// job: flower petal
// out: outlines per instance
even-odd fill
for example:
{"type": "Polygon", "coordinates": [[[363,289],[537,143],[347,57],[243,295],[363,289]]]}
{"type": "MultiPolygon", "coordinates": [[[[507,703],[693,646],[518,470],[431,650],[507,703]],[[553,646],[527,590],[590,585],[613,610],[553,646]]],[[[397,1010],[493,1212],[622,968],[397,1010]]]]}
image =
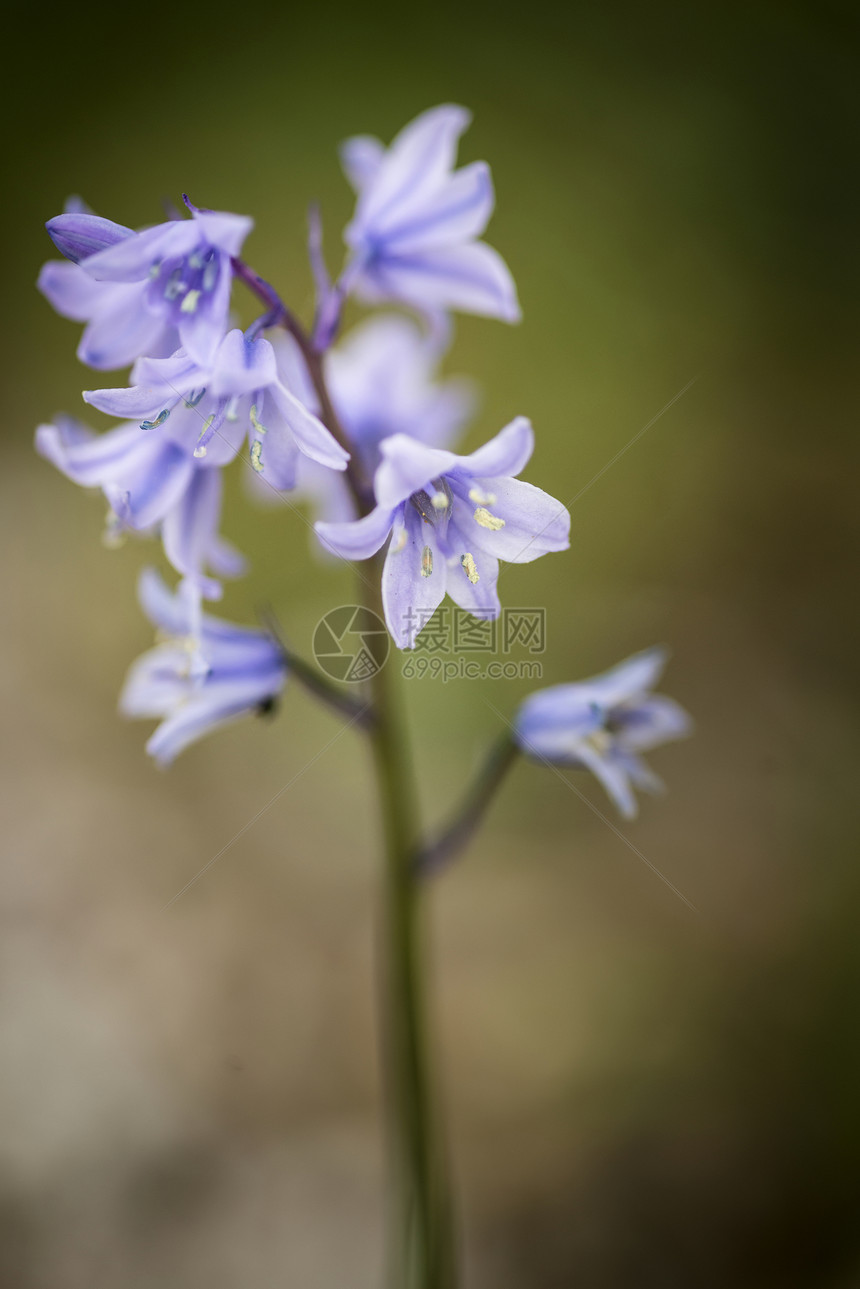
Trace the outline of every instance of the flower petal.
{"type": "Polygon", "coordinates": [[[449,245],[417,251],[410,255],[383,252],[367,266],[357,278],[359,295],[365,282],[370,287],[370,298],[398,300],[426,313],[444,309],[455,309],[514,323],[521,321],[521,313],[512,276],[501,255],[484,242],[470,242],[462,245],[449,245]]]}
{"type": "Polygon", "coordinates": [[[506,426],[493,438],[469,455],[459,459],[458,464],[474,478],[518,475],[530,459],[534,448],[534,433],[529,419],[519,415],[506,426]]]}
{"type": "Polygon", "coordinates": [[[270,386],[269,393],[301,452],[311,459],[336,470],[344,470],[350,454],[340,446],[322,422],[278,381],[270,386]]]}
{"type": "Polygon", "coordinates": [[[660,744],[689,736],[693,731],[693,722],[685,710],[673,700],[663,695],[651,695],[629,707],[622,706],[613,710],[613,719],[618,728],[618,737],[625,750],[646,750],[660,744]]]}
{"type": "Polygon", "coordinates": [[[380,506],[391,508],[406,500],[411,494],[424,488],[435,478],[445,474],[457,466],[462,459],[447,450],[434,448],[417,442],[404,433],[398,433],[384,439],[380,445],[381,462],[374,479],[375,496],[380,506]]]}
{"type": "Polygon", "coordinates": [[[88,212],[74,211],[53,218],[46,223],[47,231],[58,250],[68,259],[77,264],[95,254],[135,236],[133,230],[88,212]]]}
{"type": "Polygon", "coordinates": [[[376,176],[386,151],[384,144],[379,139],[369,135],[359,135],[346,140],[339,146],[339,154],[342,167],[349,182],[358,195],[376,176]]]}
{"type": "Polygon", "coordinates": [[[314,525],[315,531],[327,549],[348,560],[361,560],[369,558],[381,548],[391,531],[397,509],[379,505],[367,515],[355,521],[340,523],[328,523],[320,520],[314,525]]]}
{"type": "Polygon", "coordinates": [[[471,114],[459,106],[444,105],[423,113],[400,132],[382,158],[372,182],[364,188],[359,199],[354,226],[358,228],[373,228],[377,231],[385,230],[391,218],[405,210],[419,208],[427,192],[436,186],[452,168],[459,138],[471,120],[471,114]]]}
{"type": "Polygon", "coordinates": [[[407,507],[399,520],[395,521],[392,538],[382,572],[382,600],[388,629],[400,649],[414,649],[416,636],[429,621],[445,595],[448,572],[444,556],[437,543],[435,531],[431,525],[424,523],[414,509],[407,507]]]}
{"type": "Polygon", "coordinates": [[[265,339],[249,340],[241,330],[237,328],[230,331],[223,339],[218,347],[213,366],[211,388],[216,395],[229,397],[249,393],[266,388],[277,380],[276,358],[273,346],[265,339]]]}
{"type": "MultiPolygon", "coordinates": [[[[199,229],[191,218],[166,222],[133,234],[91,255],[84,261],[86,272],[96,280],[122,282],[142,281],[147,278],[153,265],[162,259],[183,256],[190,253],[200,241],[199,229]]],[[[62,216],[61,219],[83,219],[83,216],[62,216]]]]}
{"type": "Polygon", "coordinates": [[[392,222],[386,234],[384,257],[419,255],[432,248],[448,246],[477,237],[484,231],[494,206],[494,191],[489,168],[485,162],[475,162],[452,175],[433,193],[428,195],[415,210],[401,214],[396,222],[392,222]]]}
{"type": "Polygon", "coordinates": [[[466,529],[467,538],[476,547],[514,564],[530,562],[546,553],[567,549],[569,545],[570,514],[555,498],[535,486],[518,479],[492,477],[480,480],[481,486],[496,497],[491,509],[477,505],[466,529]],[[487,525],[504,520],[504,526],[497,529],[487,525]]]}

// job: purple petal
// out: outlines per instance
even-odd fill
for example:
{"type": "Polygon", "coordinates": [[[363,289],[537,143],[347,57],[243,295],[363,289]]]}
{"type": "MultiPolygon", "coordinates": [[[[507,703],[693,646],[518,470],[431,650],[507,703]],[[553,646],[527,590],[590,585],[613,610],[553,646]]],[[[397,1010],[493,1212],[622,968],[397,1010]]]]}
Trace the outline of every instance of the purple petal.
{"type": "Polygon", "coordinates": [[[485,162],[475,162],[453,175],[434,193],[408,209],[400,209],[398,216],[385,233],[385,257],[419,255],[433,248],[449,246],[475,238],[484,231],[494,207],[494,192],[489,168],[485,162]]]}
{"type": "Polygon", "coordinates": [[[194,218],[206,242],[231,257],[239,255],[244,241],[253,228],[254,222],[251,218],[227,212],[209,211],[195,211],[194,218]]]}
{"type": "MultiPolygon", "coordinates": [[[[147,278],[153,265],[162,259],[190,254],[201,239],[195,220],[189,219],[163,223],[128,237],[90,256],[85,262],[86,272],[96,280],[123,282],[143,281],[147,278]]],[[[60,218],[83,218],[82,216],[60,218]]]]}
{"type": "Polygon", "coordinates": [[[636,699],[648,693],[658,681],[668,660],[668,651],[660,647],[653,647],[632,656],[605,673],[582,682],[582,686],[588,688],[596,700],[608,708],[636,699]]]}
{"type": "Polygon", "coordinates": [[[439,184],[452,167],[459,138],[471,120],[470,113],[459,106],[443,105],[422,114],[401,131],[383,157],[373,180],[363,191],[359,199],[354,226],[362,228],[381,227],[395,215],[403,203],[416,204],[422,196],[439,184]]]}
{"type": "Polygon", "coordinates": [[[641,700],[631,707],[621,707],[613,710],[613,717],[619,728],[619,739],[625,750],[645,750],[666,742],[689,736],[693,730],[692,720],[683,708],[673,700],[662,695],[653,695],[641,700]]]}
{"type": "Polygon", "coordinates": [[[502,429],[496,436],[474,452],[460,459],[458,463],[474,478],[518,475],[530,459],[534,446],[534,434],[529,418],[518,416],[502,429]]]}
{"type": "MultiPolygon", "coordinates": [[[[228,319],[232,280],[232,272],[228,258],[222,254],[219,274],[212,293],[208,298],[204,295],[200,299],[197,308],[192,312],[179,311],[179,333],[182,344],[192,359],[203,366],[208,366],[213,362],[217,349],[223,338],[228,319]]],[[[191,300],[190,292],[186,299],[191,300]]]]}
{"type": "Polygon", "coordinates": [[[337,442],[325,426],[291,393],[280,382],[276,382],[269,390],[271,398],[302,453],[311,459],[336,470],[344,470],[350,455],[337,442]]]}
{"type": "Polygon", "coordinates": [[[464,522],[461,518],[464,507],[458,507],[458,523],[464,529],[467,539],[476,547],[510,563],[528,563],[546,553],[567,549],[569,544],[570,514],[564,506],[539,488],[517,478],[481,478],[481,487],[496,499],[491,505],[469,503],[472,513],[464,522]],[[489,525],[503,520],[504,526],[497,530],[489,525]]]}
{"type": "Polygon", "coordinates": [[[218,530],[222,497],[222,473],[215,469],[198,469],[193,471],[189,483],[181,497],[165,517],[162,532],[165,553],[175,569],[187,577],[198,578],[203,573],[211,544],[218,530]]]}
{"type": "Polygon", "coordinates": [[[58,250],[68,259],[77,264],[95,254],[135,236],[133,230],[93,214],[78,211],[68,213],[52,218],[46,225],[47,231],[58,250]]]}
{"type": "Polygon", "coordinates": [[[417,442],[405,434],[399,433],[386,438],[380,445],[382,460],[374,479],[375,496],[379,505],[390,509],[405,501],[411,494],[424,488],[435,478],[446,473],[458,465],[462,459],[443,449],[433,448],[417,442]]]}
{"type": "Polygon", "coordinates": [[[438,545],[433,525],[425,524],[414,509],[407,507],[405,512],[395,524],[382,575],[382,600],[388,629],[400,649],[414,649],[416,635],[429,621],[445,594],[448,571],[444,556],[438,545]]]}
{"type": "Polygon", "coordinates": [[[341,144],[339,150],[340,161],[345,174],[354,191],[358,194],[375,178],[386,151],[382,142],[373,136],[362,135],[352,137],[341,144]]]}
{"type": "Polygon", "coordinates": [[[338,523],[317,522],[314,526],[318,536],[327,549],[331,550],[342,558],[350,560],[361,560],[369,558],[379,550],[389,535],[395,519],[396,509],[378,506],[370,514],[352,522],[338,523]]]}
{"type": "Polygon", "coordinates": [[[521,313],[513,280],[505,262],[495,250],[482,242],[431,248],[406,256],[382,254],[378,260],[371,261],[358,284],[369,283],[375,298],[399,300],[423,312],[432,312],[443,309],[455,309],[514,323],[521,321],[521,313]]]}
{"type": "MultiPolygon", "coordinates": [[[[447,578],[447,592],[457,605],[479,620],[492,620],[498,618],[501,608],[497,587],[499,571],[499,560],[485,551],[473,555],[473,576],[477,576],[477,582],[472,581],[460,559],[456,558],[449,566],[447,578]]],[[[474,553],[466,547],[462,553],[474,553]]]]}
{"type": "Polygon", "coordinates": [[[275,353],[271,344],[265,339],[248,340],[243,332],[237,328],[229,332],[220,343],[213,367],[211,387],[215,395],[231,397],[265,389],[276,381],[277,375],[275,353]]]}

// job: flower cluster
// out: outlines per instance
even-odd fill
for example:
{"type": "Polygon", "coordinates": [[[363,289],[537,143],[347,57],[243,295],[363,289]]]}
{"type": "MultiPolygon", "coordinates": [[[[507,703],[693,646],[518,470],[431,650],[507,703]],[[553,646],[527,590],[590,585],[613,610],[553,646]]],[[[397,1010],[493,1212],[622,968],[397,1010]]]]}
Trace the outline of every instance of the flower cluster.
{"type": "MultiPolygon", "coordinates": [[[[450,313],[463,311],[514,323],[520,316],[515,286],[504,260],[481,239],[495,204],[490,171],[482,161],[456,169],[457,142],[471,119],[462,108],[445,104],[416,118],[387,147],[369,135],[350,139],[342,147],[343,167],[358,199],[345,233],[346,261],[333,282],[322,259],[318,225],[312,227],[310,252],[317,288],[315,326],[307,333],[272,287],[241,258],[253,221],[244,216],[186,205],[162,223],[136,231],[95,214],[76,199],[46,227],[63,259],[43,266],[38,287],[60,314],[85,324],[77,353],[83,363],[101,372],[131,367],[128,377],[83,393],[84,402],[118,422],[100,434],[69,415],[37,428],[36,449],[74,482],[101,491],[108,504],[107,540],[114,545],[128,532],[158,537],[180,583],[173,592],[151,571],[140,583],[141,607],[167,639],[133,666],[120,704],[127,715],[164,717],[147,748],[164,764],[190,742],[229,718],[271,707],[291,665],[282,647],[264,631],[233,626],[204,614],[202,602],[223,596],[222,579],[242,575],[246,562],[221,533],[222,471],[241,458],[261,495],[276,497],[290,491],[313,507],[320,552],[348,560],[377,559],[386,624],[396,645],[408,650],[446,595],[478,619],[500,614],[497,586],[500,561],[522,563],[568,547],[570,519],[566,507],[520,476],[532,455],[534,436],[529,420],[519,415],[480,448],[464,455],[455,450],[475,402],[469,384],[437,375],[452,329],[450,313]],[[231,314],[233,284],[248,286],[264,310],[246,331],[235,327],[231,314]],[[339,340],[348,300],[409,310],[372,315],[339,340]]],[[[623,667],[617,679],[545,691],[526,703],[516,726],[523,751],[588,767],[599,775],[627,814],[632,806],[628,782],[650,786],[635,749],[681,732],[681,722],[627,688],[623,667]]]]}

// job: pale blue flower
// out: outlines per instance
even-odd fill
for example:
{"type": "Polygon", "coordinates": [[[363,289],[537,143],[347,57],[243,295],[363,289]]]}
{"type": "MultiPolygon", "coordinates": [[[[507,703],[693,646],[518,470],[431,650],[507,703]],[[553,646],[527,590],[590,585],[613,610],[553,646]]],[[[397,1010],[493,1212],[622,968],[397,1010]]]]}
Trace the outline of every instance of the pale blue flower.
{"type": "Polygon", "coordinates": [[[668,657],[664,649],[652,648],[630,658],[606,673],[583,682],[557,685],[534,693],[520,706],[515,719],[516,740],[523,752],[550,762],[588,769],[595,774],[623,816],[631,818],[638,812],[633,787],[652,792],[662,790],[662,783],[638,754],[662,743],[689,735],[693,725],[687,713],[672,699],[651,693],[665,666],[668,657]]]}
{"type": "Polygon", "coordinates": [[[297,459],[301,453],[331,469],[344,470],[348,456],[318,418],[285,386],[278,373],[275,352],[269,341],[234,329],[223,338],[209,367],[198,364],[182,349],[167,359],[140,359],[133,370],[131,388],[84,391],[84,400],[102,411],[124,418],[138,418],[143,430],[158,431],[188,453],[219,466],[235,458],[247,435],[250,439],[250,462],[273,488],[286,489],[294,487],[297,459]]]}
{"type": "Polygon", "coordinates": [[[131,718],[163,718],[147,745],[147,752],[161,765],[169,764],[186,746],[217,728],[244,715],[269,710],[286,682],[286,662],[279,646],[265,631],[233,625],[206,614],[196,623],[196,607],[186,585],[172,594],[155,571],[147,568],[139,578],[139,600],[147,616],[156,628],[162,641],[132,664],[120,698],[120,713],[131,718]]]}
{"type": "Polygon", "coordinates": [[[36,450],[80,486],[101,489],[110,505],[105,536],[109,545],[117,542],[125,531],[162,536],[165,552],[176,570],[196,584],[207,598],[218,598],[222,590],[208,574],[235,578],[245,570],[244,558],[219,533],[223,483],[220,471],[194,459],[193,455],[159,433],[146,433],[136,424],[124,424],[100,436],[72,417],[58,417],[54,423],[39,426],[36,432],[36,450]]]}
{"type": "Polygon", "coordinates": [[[495,250],[479,240],[495,205],[490,171],[485,162],[476,162],[454,171],[458,139],[470,122],[470,114],[460,106],[444,105],[423,113],[400,132],[388,149],[368,135],[348,140],[341,149],[345,172],[359,195],[355,214],[344,235],[352,254],[340,286],[354,291],[366,302],[399,301],[429,315],[453,309],[515,322],[521,317],[515,287],[507,266],[495,250]]]}
{"type": "Polygon", "coordinates": [[[345,559],[365,559],[375,554],[391,536],[382,576],[382,596],[388,628],[400,648],[413,648],[415,638],[447,593],[461,607],[480,619],[497,618],[501,607],[496,588],[500,559],[520,564],[568,546],[570,517],[565,507],[543,491],[516,478],[531,456],[534,440],[530,421],[521,417],[514,420],[493,439],[467,457],[422,444],[400,433],[387,438],[380,443],[381,463],[373,480],[377,507],[363,518],[345,523],[317,522],[316,529],[325,544],[345,559]]]}
{"type": "MultiPolygon", "coordinates": [[[[357,326],[325,357],[325,371],[332,402],[364,475],[371,479],[380,463],[380,442],[398,432],[433,447],[450,447],[455,443],[475,406],[476,398],[472,383],[459,378],[437,379],[438,347],[413,321],[398,315],[376,315],[357,326]]],[[[343,521],[357,517],[355,501],[345,478],[305,458],[299,464],[297,489],[313,501],[317,517],[327,521],[343,521]]],[[[285,380],[306,404],[316,411],[316,398],[293,341],[287,336],[274,344],[285,380]]]]}
{"type": "Polygon", "coordinates": [[[227,327],[232,280],[231,258],[237,256],[253,224],[251,218],[190,207],[191,218],[172,220],[138,232],[83,210],[73,210],[49,220],[47,228],[53,242],[71,264],[48,263],[41,272],[38,286],[61,314],[88,323],[78,353],[84,362],[101,370],[121,367],[141,356],[160,356],[181,345],[198,364],[210,364],[227,327]]]}

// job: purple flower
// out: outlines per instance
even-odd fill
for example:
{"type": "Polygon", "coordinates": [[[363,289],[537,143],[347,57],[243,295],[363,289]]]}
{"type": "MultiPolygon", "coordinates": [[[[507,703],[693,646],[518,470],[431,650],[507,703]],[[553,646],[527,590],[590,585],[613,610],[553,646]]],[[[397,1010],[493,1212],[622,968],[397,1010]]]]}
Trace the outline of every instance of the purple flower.
{"type": "Polygon", "coordinates": [[[378,140],[363,136],[348,140],[342,147],[343,168],[359,195],[355,215],[343,235],[353,254],[340,288],[353,287],[366,302],[398,301],[431,315],[450,308],[516,322],[521,316],[510,271],[496,251],[477,239],[484,230],[494,207],[493,185],[486,162],[476,162],[454,172],[457,141],[470,122],[470,114],[461,107],[444,105],[424,113],[403,129],[387,150],[378,140]]]}
{"type": "Polygon", "coordinates": [[[668,656],[663,649],[653,648],[635,655],[602,675],[576,684],[562,684],[539,691],[525,700],[515,718],[516,739],[522,751],[548,761],[592,770],[623,815],[631,819],[638,812],[633,787],[650,792],[661,791],[663,785],[638,754],[667,741],[690,735],[693,725],[687,713],[673,700],[650,692],[662,673],[668,656]]]}
{"type": "Polygon", "coordinates": [[[83,361],[102,370],[123,366],[141,355],[161,355],[180,344],[197,363],[210,364],[226,329],[232,280],[231,257],[238,255],[253,223],[248,217],[191,208],[191,218],[174,220],[137,232],[85,211],[75,210],[51,219],[46,226],[56,246],[72,264],[48,263],[39,277],[39,287],[61,315],[88,322],[78,353],[83,361]]]}
{"type": "Polygon", "coordinates": [[[164,436],[143,432],[137,424],[123,425],[100,436],[72,417],[58,417],[55,423],[38,426],[35,449],[73,481],[85,487],[100,487],[109,503],[106,539],[112,545],[128,530],[144,533],[160,531],[167,556],[176,570],[195,583],[209,599],[220,597],[220,586],[205,575],[209,571],[223,577],[237,577],[245,570],[243,558],[219,533],[222,492],[222,473],[194,460],[193,456],[164,436]]]}
{"type": "MultiPolygon", "coordinates": [[[[351,331],[344,341],[326,355],[326,375],[332,400],[353,450],[367,476],[372,477],[380,463],[380,441],[398,432],[434,447],[449,447],[459,435],[474,406],[476,397],[471,383],[460,379],[434,380],[439,355],[432,341],[411,320],[395,315],[374,316],[351,331]]],[[[299,465],[298,488],[315,501],[318,517],[328,521],[356,519],[355,502],[344,478],[305,459],[299,465]]],[[[303,371],[293,342],[285,335],[278,352],[283,371],[289,370],[288,382],[307,406],[315,407],[315,396],[303,371]]]]}
{"type": "Polygon", "coordinates": [[[267,339],[252,339],[237,329],[226,334],[209,367],[199,365],[182,349],[167,359],[140,359],[132,372],[133,387],[83,392],[85,401],[105,412],[124,418],[141,418],[141,429],[159,432],[190,455],[221,466],[234,458],[248,434],[251,440],[250,457],[252,466],[275,489],[294,487],[297,457],[302,453],[332,469],[343,470],[349,457],[319,420],[286,388],[278,374],[274,349],[267,339]]]}
{"type": "Polygon", "coordinates": [[[194,629],[195,606],[186,586],[172,594],[152,568],[140,575],[139,600],[147,616],[165,640],[139,658],[129,671],[120,700],[120,713],[131,718],[164,717],[147,744],[147,751],[161,766],[170,763],[186,746],[218,727],[241,716],[269,709],[285,684],[286,664],[278,644],[262,630],[239,627],[204,614],[197,634],[194,629]],[[197,662],[198,652],[205,665],[197,662]]]}
{"type": "Polygon", "coordinates": [[[345,559],[366,559],[376,553],[392,533],[382,575],[383,602],[389,631],[400,648],[412,648],[415,636],[429,620],[447,592],[458,605],[480,619],[496,618],[501,610],[496,588],[500,561],[527,563],[545,553],[567,549],[570,517],[562,505],[543,491],[513,477],[523,469],[533,451],[533,431],[527,418],[516,419],[489,442],[467,457],[415,442],[404,434],[395,434],[380,443],[381,462],[374,483],[377,506],[369,515],[350,523],[317,523],[316,529],[324,543],[345,559]]]}

